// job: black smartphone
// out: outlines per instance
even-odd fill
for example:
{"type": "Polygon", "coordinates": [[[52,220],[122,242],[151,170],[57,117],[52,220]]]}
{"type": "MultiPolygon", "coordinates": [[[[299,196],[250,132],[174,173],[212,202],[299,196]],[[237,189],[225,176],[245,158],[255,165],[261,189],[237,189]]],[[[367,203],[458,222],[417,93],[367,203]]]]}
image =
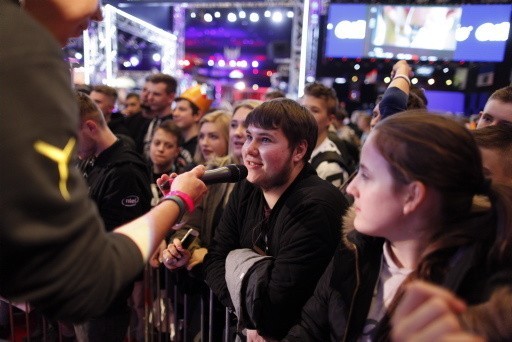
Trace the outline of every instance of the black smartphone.
{"type": "Polygon", "coordinates": [[[196,238],[199,234],[199,233],[197,230],[190,228],[180,241],[184,249],[188,249],[188,248],[196,238]]]}

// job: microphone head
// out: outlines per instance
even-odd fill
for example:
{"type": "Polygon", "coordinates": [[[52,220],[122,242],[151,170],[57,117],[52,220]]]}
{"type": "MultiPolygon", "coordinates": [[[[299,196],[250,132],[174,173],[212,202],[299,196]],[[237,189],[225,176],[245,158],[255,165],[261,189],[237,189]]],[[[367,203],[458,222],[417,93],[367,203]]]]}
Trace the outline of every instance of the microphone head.
{"type": "Polygon", "coordinates": [[[246,178],[248,174],[248,170],[247,169],[244,165],[230,164],[225,166],[228,168],[230,172],[230,182],[238,182],[245,179],[246,178]]]}

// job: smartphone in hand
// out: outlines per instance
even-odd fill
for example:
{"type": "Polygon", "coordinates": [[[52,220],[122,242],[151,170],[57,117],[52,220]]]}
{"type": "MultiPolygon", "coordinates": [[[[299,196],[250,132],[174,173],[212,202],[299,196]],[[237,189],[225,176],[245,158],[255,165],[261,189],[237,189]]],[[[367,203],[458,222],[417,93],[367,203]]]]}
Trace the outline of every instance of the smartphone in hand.
{"type": "Polygon", "coordinates": [[[180,241],[184,249],[188,249],[192,243],[197,237],[199,234],[199,232],[197,230],[190,228],[180,241]]]}

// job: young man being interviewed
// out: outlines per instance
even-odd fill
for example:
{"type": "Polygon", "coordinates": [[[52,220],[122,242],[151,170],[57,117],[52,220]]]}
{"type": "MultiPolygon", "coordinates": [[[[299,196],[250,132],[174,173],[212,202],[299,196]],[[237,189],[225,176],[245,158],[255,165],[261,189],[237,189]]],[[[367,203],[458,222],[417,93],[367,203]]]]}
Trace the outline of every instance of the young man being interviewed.
{"type": "MultiPolygon", "coordinates": [[[[316,143],[317,127],[315,120],[306,108],[289,99],[275,99],[258,106],[247,116],[247,140],[242,149],[243,162],[248,169],[248,178],[235,186],[204,261],[205,277],[207,283],[225,306],[234,308],[238,317],[240,332],[244,331],[250,339],[260,336],[267,338],[281,338],[298,319],[301,309],[333,254],[339,238],[340,217],[346,205],[340,192],[331,184],[319,178],[314,170],[307,162],[316,143]]],[[[180,256],[182,250],[177,247],[165,252],[169,256],[180,256]]],[[[170,257],[166,263],[180,262],[177,258],[170,257]]]]}

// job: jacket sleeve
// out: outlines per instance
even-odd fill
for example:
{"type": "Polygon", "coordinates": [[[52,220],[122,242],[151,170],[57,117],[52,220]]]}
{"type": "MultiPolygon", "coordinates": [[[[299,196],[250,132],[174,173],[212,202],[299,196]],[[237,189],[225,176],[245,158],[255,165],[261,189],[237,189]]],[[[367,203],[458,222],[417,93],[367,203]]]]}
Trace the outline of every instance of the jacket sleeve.
{"type": "Polygon", "coordinates": [[[379,104],[379,107],[381,114],[382,119],[392,115],[406,110],[407,108],[408,94],[396,87],[388,87],[385,92],[382,99],[379,104]]]}
{"type": "Polygon", "coordinates": [[[3,48],[0,66],[0,162],[2,166],[0,181],[0,295],[15,301],[29,301],[49,316],[75,321],[96,315],[105,310],[120,290],[142,270],[144,260],[134,242],[121,234],[106,234],[93,204],[90,199],[82,176],[72,165],[76,147],[76,131],[78,127],[78,109],[72,93],[69,71],[63,62],[60,48],[48,32],[27,16],[9,1],[1,1],[0,6],[2,17],[2,29],[0,33],[0,44],[3,48]]]}
{"type": "Polygon", "coordinates": [[[225,280],[225,261],[230,251],[240,248],[240,233],[237,224],[238,210],[237,210],[240,197],[237,190],[240,187],[237,185],[233,191],[227,204],[218,227],[215,232],[212,242],[208,248],[208,252],[205,257],[203,266],[205,281],[215,294],[224,306],[232,308],[233,306],[225,280]]]}
{"type": "Polygon", "coordinates": [[[300,341],[329,341],[329,320],[328,313],[330,293],[331,291],[329,284],[332,272],[333,272],[333,262],[331,261],[318,283],[313,295],[307,302],[303,309],[299,323],[290,329],[287,336],[282,340],[287,342],[300,341]]]}

